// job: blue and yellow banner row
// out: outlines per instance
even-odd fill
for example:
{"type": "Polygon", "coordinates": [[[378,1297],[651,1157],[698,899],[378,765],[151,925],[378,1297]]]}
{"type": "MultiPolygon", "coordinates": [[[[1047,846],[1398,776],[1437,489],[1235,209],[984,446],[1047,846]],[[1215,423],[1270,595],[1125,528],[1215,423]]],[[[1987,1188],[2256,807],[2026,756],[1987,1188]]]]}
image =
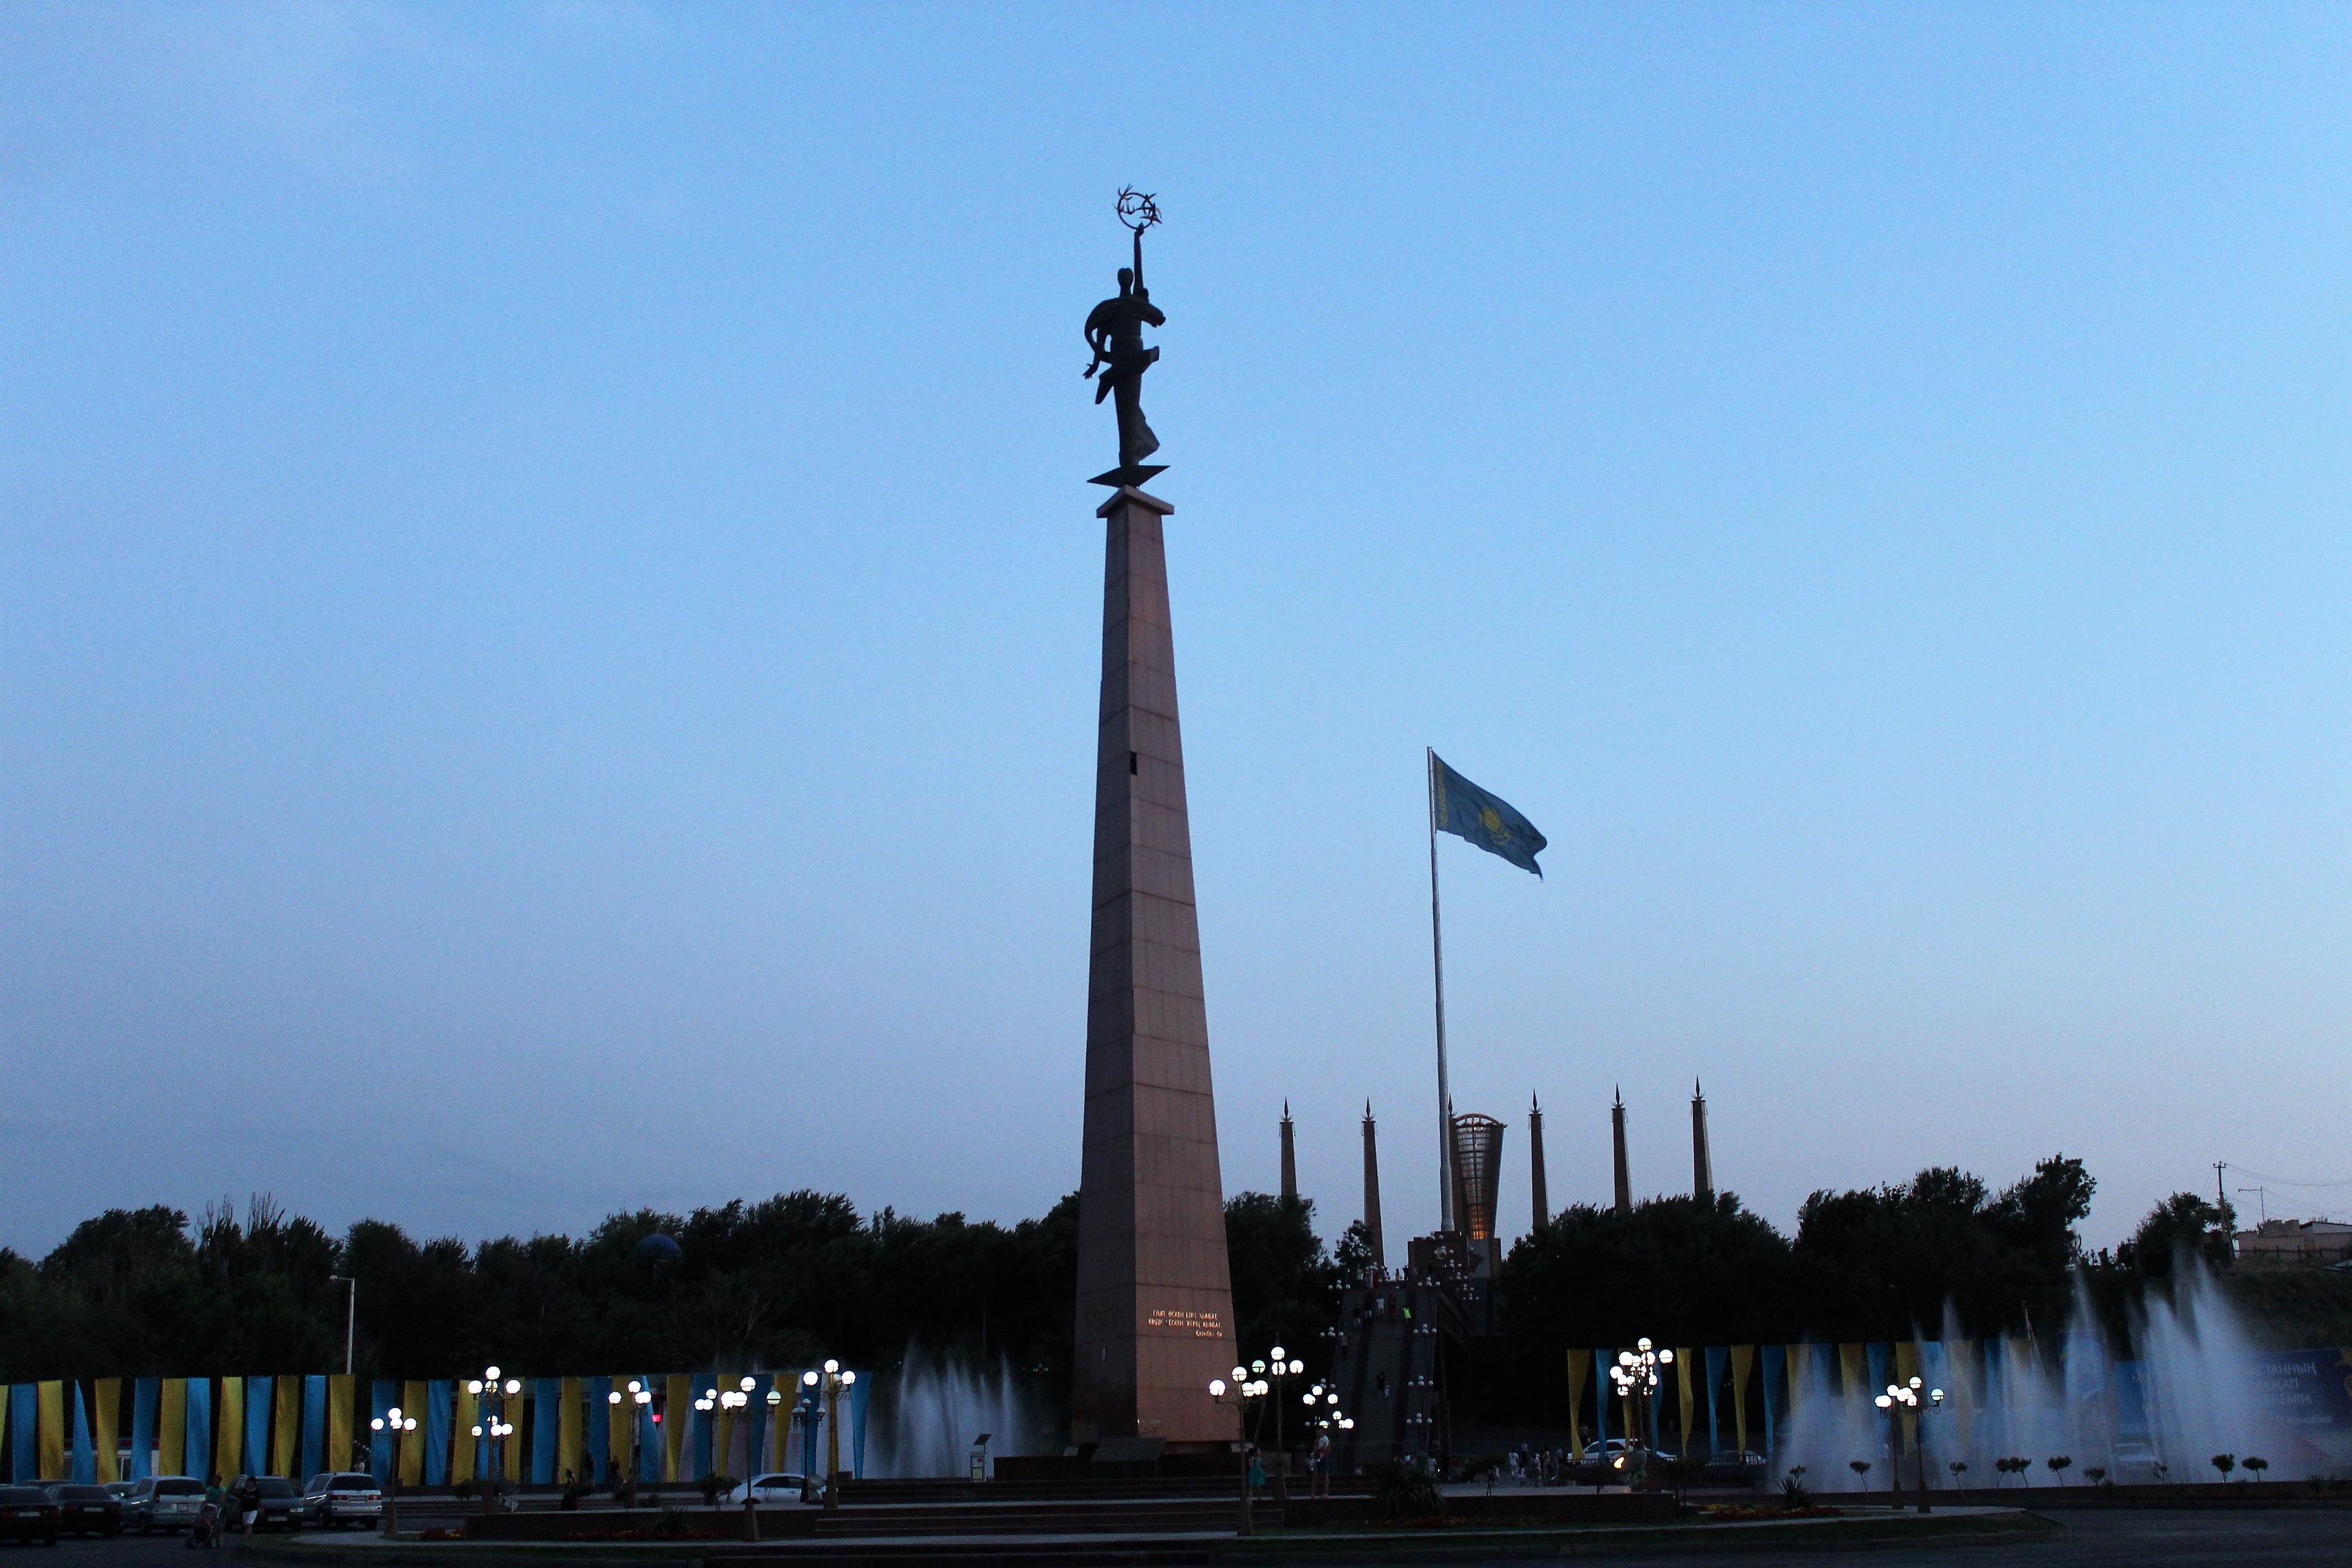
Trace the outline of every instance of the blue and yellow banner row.
{"type": "MultiPolygon", "coordinates": [[[[153,1475],[279,1475],[298,1481],[322,1470],[355,1468],[388,1479],[396,1455],[404,1485],[436,1487],[495,1473],[509,1483],[617,1483],[632,1468],[640,1482],[691,1482],[709,1473],[742,1475],[816,1468],[818,1422],[795,1414],[804,1391],[800,1372],[532,1378],[495,1412],[514,1434],[493,1440],[481,1401],[461,1381],[374,1381],[363,1390],[343,1375],[59,1380],[0,1386],[0,1477],[15,1481],[131,1481],[153,1475]],[[397,1406],[418,1426],[397,1440],[368,1425],[397,1406]],[[718,1394],[744,1394],[740,1411],[725,1409],[718,1394]]],[[[856,1384],[843,1412],[843,1468],[861,1472],[869,1379],[856,1384]]]]}

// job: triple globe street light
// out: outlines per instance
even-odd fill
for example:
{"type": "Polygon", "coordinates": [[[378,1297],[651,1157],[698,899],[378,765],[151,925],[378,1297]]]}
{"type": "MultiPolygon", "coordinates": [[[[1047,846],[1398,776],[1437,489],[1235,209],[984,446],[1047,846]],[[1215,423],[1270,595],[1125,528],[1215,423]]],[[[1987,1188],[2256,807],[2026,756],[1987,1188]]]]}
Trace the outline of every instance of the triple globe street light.
{"type": "Polygon", "coordinates": [[[1915,1374],[1904,1384],[1888,1384],[1885,1393],[1874,1397],[1874,1404],[1880,1411],[1891,1414],[1899,1408],[1912,1414],[1918,1419],[1917,1438],[1914,1445],[1916,1457],[1918,1489],[1917,1512],[1931,1512],[1927,1486],[1925,1413],[1929,1410],[1939,1409],[1946,1396],[1942,1388],[1926,1389],[1923,1395],[1923,1379],[1915,1374]]]}
{"type": "Polygon", "coordinates": [[[467,1392],[477,1399],[482,1420],[471,1426],[470,1433],[477,1440],[488,1439],[488,1477],[482,1490],[484,1513],[496,1510],[499,1479],[504,1474],[503,1444],[517,1431],[514,1424],[504,1419],[504,1400],[521,1394],[522,1383],[514,1377],[500,1381],[500,1368],[490,1364],[480,1378],[468,1380],[467,1392]]]}
{"type": "Polygon", "coordinates": [[[414,1415],[405,1415],[400,1407],[393,1406],[382,1416],[371,1419],[371,1429],[373,1433],[392,1433],[392,1447],[382,1532],[387,1540],[396,1538],[399,1532],[397,1509],[402,1473],[402,1440],[407,1435],[415,1431],[418,1424],[414,1415]]]}

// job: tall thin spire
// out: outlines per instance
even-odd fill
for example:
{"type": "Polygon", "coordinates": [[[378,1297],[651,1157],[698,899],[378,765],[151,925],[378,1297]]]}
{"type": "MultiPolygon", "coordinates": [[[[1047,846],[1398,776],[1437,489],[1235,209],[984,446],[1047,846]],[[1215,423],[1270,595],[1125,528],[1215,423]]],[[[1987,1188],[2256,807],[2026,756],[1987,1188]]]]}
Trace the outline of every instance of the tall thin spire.
{"type": "Polygon", "coordinates": [[[1543,1118],[1538,1099],[1531,1094],[1530,1126],[1531,1189],[1532,1226],[1538,1229],[1546,1224],[1549,1216],[1545,1154],[1543,1141],[1543,1118]]]}
{"type": "Polygon", "coordinates": [[[1694,1196],[1703,1202],[1711,1202],[1714,1194],[1706,1106],[1702,1086],[1696,1078],[1691,1110],[1693,1132],[1694,1196]]]}
{"type": "Polygon", "coordinates": [[[1368,1099],[1362,1122],[1363,1160],[1363,1223],[1366,1229],[1372,1265],[1384,1270],[1385,1261],[1376,1141],[1376,1122],[1368,1099]]]}
{"type": "Polygon", "coordinates": [[[1620,1089],[1616,1093],[1612,1110],[1614,1176],[1614,1211],[1621,1215],[1630,1214],[1632,1205],[1627,1149],[1625,1111],[1620,1089]]]}
{"type": "Polygon", "coordinates": [[[1279,1126],[1280,1144],[1280,1195],[1286,1204],[1296,1202],[1298,1196],[1296,1166],[1294,1127],[1286,1097],[1279,1126]]]}

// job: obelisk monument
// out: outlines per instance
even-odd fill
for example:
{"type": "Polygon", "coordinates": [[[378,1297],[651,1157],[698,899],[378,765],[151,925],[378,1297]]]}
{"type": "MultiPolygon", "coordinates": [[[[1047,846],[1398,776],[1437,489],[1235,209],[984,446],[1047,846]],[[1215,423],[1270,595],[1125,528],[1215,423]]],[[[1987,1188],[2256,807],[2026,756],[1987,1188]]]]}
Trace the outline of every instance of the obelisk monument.
{"type": "Polygon", "coordinates": [[[1106,523],[1106,571],[1095,821],[1092,926],[1073,1379],[1072,1440],[1163,1439],[1171,1448],[1224,1447],[1239,1437],[1238,1411],[1212,1398],[1209,1388],[1236,1360],[1161,522],[1174,509],[1139,488],[1162,468],[1143,463],[1159,447],[1139,406],[1140,380],[1160,352],[1141,344],[1142,328],[1164,323],[1142,282],[1141,233],[1159,219],[1150,198],[1122,192],[1119,214],[1135,234],[1133,269],[1120,269],[1119,294],[1095,308],[1085,331],[1102,376],[1096,401],[1112,396],[1118,419],[1119,465],[1094,480],[1114,490],[1097,513],[1106,523]]]}

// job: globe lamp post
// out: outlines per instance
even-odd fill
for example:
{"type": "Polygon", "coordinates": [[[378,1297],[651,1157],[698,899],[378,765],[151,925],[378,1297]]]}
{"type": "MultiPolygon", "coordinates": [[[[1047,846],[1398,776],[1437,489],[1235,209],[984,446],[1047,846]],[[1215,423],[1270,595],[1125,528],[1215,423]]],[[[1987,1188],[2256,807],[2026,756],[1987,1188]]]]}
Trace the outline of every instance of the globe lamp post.
{"type": "Polygon", "coordinates": [[[1938,1410],[1946,1396],[1941,1388],[1923,1389],[1923,1379],[1915,1375],[1905,1384],[1890,1384],[1873,1402],[1879,1410],[1892,1415],[1899,1409],[1914,1415],[1917,1430],[1915,1444],[1917,1470],[1918,1499],[1916,1510],[1924,1514],[1931,1511],[1926,1479],[1926,1415],[1929,1410],[1938,1410]]]}
{"type": "Polygon", "coordinates": [[[387,1539],[395,1539],[399,1532],[397,1508],[402,1475],[403,1438],[416,1429],[417,1423],[415,1417],[404,1415],[398,1406],[388,1408],[384,1416],[371,1419],[371,1430],[375,1433],[392,1434],[392,1451],[382,1533],[387,1539]]]}
{"type": "Polygon", "coordinates": [[[480,1378],[467,1381],[467,1392],[476,1397],[481,1420],[471,1426],[471,1436],[488,1446],[485,1451],[488,1474],[483,1490],[483,1513],[495,1512],[503,1469],[504,1441],[515,1432],[515,1425],[503,1419],[505,1400],[519,1395],[523,1386],[520,1379],[500,1380],[500,1368],[491,1364],[480,1378]]]}
{"type": "Polygon", "coordinates": [[[856,1379],[856,1372],[843,1369],[837,1361],[829,1359],[824,1364],[823,1386],[825,1401],[827,1466],[824,1492],[824,1507],[829,1511],[839,1507],[838,1492],[840,1429],[839,1405],[841,1398],[853,1388],[856,1379]]]}
{"type": "MultiPolygon", "coordinates": [[[[1212,1378],[1206,1387],[1212,1400],[1237,1408],[1246,1427],[1249,1401],[1266,1398],[1270,1385],[1265,1378],[1253,1376],[1252,1369],[1236,1365],[1231,1371],[1231,1378],[1212,1378]]],[[[1239,1536],[1254,1535],[1254,1526],[1248,1458],[1250,1445],[1244,1445],[1240,1481],[1240,1504],[1236,1531],[1239,1536]]],[[[1265,1371],[1265,1362],[1253,1363],[1258,1372],[1265,1371]]]]}
{"type": "Polygon", "coordinates": [[[616,1407],[625,1405],[632,1406],[632,1430],[630,1464],[624,1484],[624,1507],[634,1507],[640,1468],[644,1419],[646,1408],[653,1403],[653,1394],[638,1380],[631,1379],[626,1386],[626,1392],[614,1391],[608,1394],[608,1405],[616,1407]]]}
{"type": "Polygon", "coordinates": [[[1612,1461],[1612,1468],[1625,1471],[1628,1488],[1637,1487],[1646,1479],[1648,1448],[1646,1442],[1653,1402],[1662,1385],[1661,1368],[1672,1366],[1675,1353],[1669,1349],[1655,1349],[1650,1338],[1638,1338],[1635,1351],[1620,1352],[1617,1364],[1609,1369],[1611,1379],[1624,1405],[1627,1449],[1612,1461]],[[1636,1452],[1643,1456],[1640,1465],[1628,1464],[1636,1452]]]}

